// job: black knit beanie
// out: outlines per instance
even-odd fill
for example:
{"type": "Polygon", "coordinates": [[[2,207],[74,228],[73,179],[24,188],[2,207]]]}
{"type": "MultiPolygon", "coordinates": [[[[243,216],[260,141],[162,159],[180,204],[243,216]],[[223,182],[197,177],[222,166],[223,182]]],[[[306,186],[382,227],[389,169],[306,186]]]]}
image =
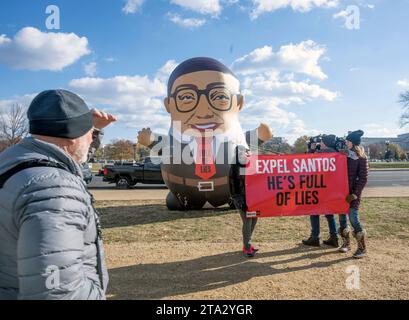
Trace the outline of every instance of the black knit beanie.
{"type": "Polygon", "coordinates": [[[359,130],[349,133],[345,140],[347,140],[353,143],[354,145],[359,146],[361,143],[361,139],[364,134],[365,133],[361,130],[359,130]]]}
{"type": "Polygon", "coordinates": [[[27,112],[27,116],[29,120],[29,130],[30,134],[64,138],[75,139],[84,135],[93,128],[93,120],[91,112],[86,103],[77,95],[71,92],[64,90],[49,90],[41,93],[34,98],[27,112]]]}
{"type": "Polygon", "coordinates": [[[323,135],[322,138],[323,143],[328,147],[331,148],[335,148],[336,146],[336,141],[337,137],[334,135],[323,135]]]}

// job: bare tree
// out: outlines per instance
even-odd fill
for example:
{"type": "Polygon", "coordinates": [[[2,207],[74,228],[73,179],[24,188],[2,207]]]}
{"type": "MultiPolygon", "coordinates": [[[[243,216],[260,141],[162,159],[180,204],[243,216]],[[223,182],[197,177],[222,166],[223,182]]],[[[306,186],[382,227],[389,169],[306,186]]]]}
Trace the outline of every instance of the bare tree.
{"type": "Polygon", "coordinates": [[[299,137],[295,142],[293,146],[293,152],[297,154],[303,154],[307,152],[308,150],[308,142],[310,138],[308,136],[304,135],[304,136],[299,137]]]}
{"type": "Polygon", "coordinates": [[[267,141],[259,147],[259,153],[262,154],[289,154],[292,152],[292,148],[290,144],[284,139],[280,139],[273,137],[273,138],[267,141]]]}
{"type": "Polygon", "coordinates": [[[13,104],[10,108],[0,115],[0,139],[7,148],[18,143],[27,135],[28,131],[28,125],[26,115],[26,108],[19,104],[13,104]]]}
{"type": "Polygon", "coordinates": [[[368,146],[369,150],[369,155],[370,159],[377,159],[381,160],[385,158],[386,150],[387,149],[385,143],[373,143],[368,146]]]}
{"type": "Polygon", "coordinates": [[[0,137],[0,153],[2,152],[8,147],[7,144],[5,140],[2,140],[1,135],[0,137]]]}
{"type": "Polygon", "coordinates": [[[401,94],[400,97],[399,101],[403,106],[403,108],[404,110],[400,120],[401,127],[403,127],[409,124],[409,91],[405,91],[407,92],[401,94]]]}
{"type": "Polygon", "coordinates": [[[105,150],[106,156],[108,159],[119,160],[130,160],[134,158],[134,144],[132,141],[123,139],[118,139],[120,140],[114,140],[109,144],[105,146],[105,150]]]}

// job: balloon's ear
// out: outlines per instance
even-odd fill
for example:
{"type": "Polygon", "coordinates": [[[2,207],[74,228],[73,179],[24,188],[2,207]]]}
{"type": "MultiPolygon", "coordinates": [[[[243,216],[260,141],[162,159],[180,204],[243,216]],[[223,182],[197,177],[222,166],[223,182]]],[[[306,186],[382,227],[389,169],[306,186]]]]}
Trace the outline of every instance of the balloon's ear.
{"type": "Polygon", "coordinates": [[[238,104],[237,104],[240,112],[243,109],[245,102],[244,96],[240,94],[240,95],[237,96],[238,102],[238,104]]]}
{"type": "Polygon", "coordinates": [[[165,97],[164,100],[164,104],[167,112],[170,113],[170,99],[167,97],[165,97]]]}

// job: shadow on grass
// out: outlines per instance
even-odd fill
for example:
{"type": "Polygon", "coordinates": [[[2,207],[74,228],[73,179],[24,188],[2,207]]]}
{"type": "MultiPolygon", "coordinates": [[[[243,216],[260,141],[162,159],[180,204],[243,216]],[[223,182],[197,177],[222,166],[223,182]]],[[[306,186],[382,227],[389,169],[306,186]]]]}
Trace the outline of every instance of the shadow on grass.
{"type": "Polygon", "coordinates": [[[317,268],[326,268],[334,264],[340,263],[352,259],[348,257],[343,257],[335,260],[327,261],[311,262],[312,259],[317,259],[323,256],[333,255],[337,252],[320,249],[310,249],[302,246],[298,246],[290,249],[261,253],[251,260],[244,258],[240,252],[232,252],[203,257],[191,260],[157,264],[142,264],[109,270],[111,280],[108,294],[112,295],[112,299],[160,299],[221,288],[248,281],[253,278],[283,274],[317,268]],[[296,257],[270,262],[257,262],[257,258],[278,257],[299,253],[296,257]],[[301,265],[293,267],[276,268],[273,266],[301,261],[306,261],[301,265]]]}
{"type": "Polygon", "coordinates": [[[131,206],[109,207],[101,207],[97,209],[100,214],[102,225],[105,228],[125,227],[130,226],[149,224],[178,220],[179,219],[186,219],[206,217],[219,216],[229,213],[236,212],[227,207],[223,207],[214,209],[206,209],[194,211],[169,211],[164,204],[138,204],[131,206]]]}

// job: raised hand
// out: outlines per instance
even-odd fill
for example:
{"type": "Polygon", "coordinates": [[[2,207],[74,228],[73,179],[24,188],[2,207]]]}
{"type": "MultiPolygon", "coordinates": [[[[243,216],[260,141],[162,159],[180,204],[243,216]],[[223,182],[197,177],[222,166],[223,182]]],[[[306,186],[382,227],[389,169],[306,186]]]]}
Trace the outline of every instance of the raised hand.
{"type": "Polygon", "coordinates": [[[92,109],[91,111],[93,118],[93,123],[94,127],[98,129],[102,129],[106,127],[112,123],[116,121],[117,121],[117,117],[115,116],[96,109],[92,109]]]}

